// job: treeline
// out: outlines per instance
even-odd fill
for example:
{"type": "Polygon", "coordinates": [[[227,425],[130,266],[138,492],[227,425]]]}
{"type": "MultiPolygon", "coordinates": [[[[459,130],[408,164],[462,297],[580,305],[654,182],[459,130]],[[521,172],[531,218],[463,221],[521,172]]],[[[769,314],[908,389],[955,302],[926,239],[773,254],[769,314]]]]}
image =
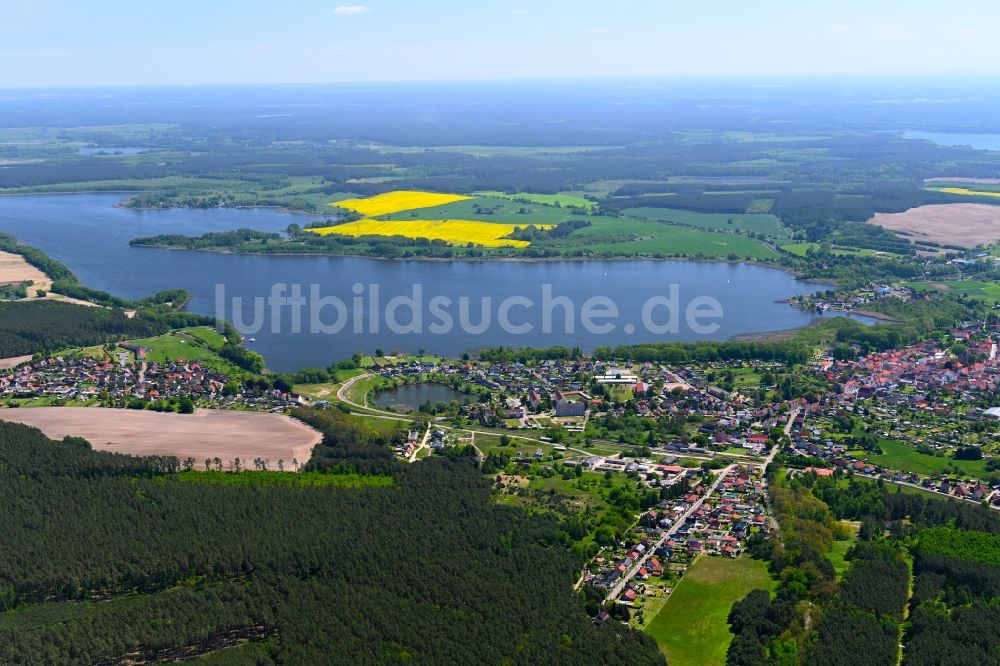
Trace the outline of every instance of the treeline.
{"type": "Polygon", "coordinates": [[[522,228],[516,228],[508,237],[514,239],[528,241],[534,243],[544,243],[545,241],[562,239],[567,237],[574,232],[580,229],[586,228],[592,225],[591,221],[581,220],[570,220],[561,223],[549,229],[540,229],[534,225],[530,225],[522,228]]]}
{"type": "MultiPolygon", "coordinates": [[[[652,639],[615,623],[595,627],[570,589],[581,560],[554,543],[555,523],[491,501],[489,485],[469,458],[437,458],[412,466],[392,465],[392,484],[383,477],[353,477],[349,487],[314,483],[239,483],[254,473],[233,474],[234,483],[195,483],[190,473],[172,474],[154,460],[95,453],[80,441],[54,442],[28,427],[0,423],[0,497],[6,521],[0,536],[0,598],[7,610],[0,623],[0,662],[65,664],[161,661],[189,658],[248,640],[263,646],[253,657],[257,664],[462,663],[501,664],[664,664],[652,639]]],[[[351,458],[362,442],[330,441],[347,467],[363,468],[367,458],[351,458]]],[[[311,419],[344,440],[347,415],[334,413],[327,422],[311,419]]]]}
{"type": "Polygon", "coordinates": [[[673,364],[695,361],[703,362],[748,360],[779,361],[794,364],[807,362],[812,356],[812,351],[808,346],[794,341],[772,342],[748,342],[734,341],[722,342],[700,341],[691,343],[644,343],[611,347],[600,347],[595,350],[593,356],[601,360],[628,359],[673,364]]]}
{"type": "Polygon", "coordinates": [[[251,243],[265,244],[269,241],[281,240],[282,236],[278,233],[257,231],[250,229],[240,229],[231,231],[217,232],[210,232],[197,237],[193,237],[176,234],[167,234],[151,237],[137,238],[130,241],[130,245],[137,246],[162,246],[187,249],[225,248],[239,247],[251,243]]]}
{"type": "Polygon", "coordinates": [[[393,445],[401,443],[406,438],[406,430],[401,426],[388,430],[376,430],[362,421],[351,417],[345,409],[328,409],[300,408],[293,411],[293,416],[319,430],[323,433],[323,440],[314,449],[306,470],[344,473],[389,474],[399,471],[399,464],[391,449],[393,445]]]}
{"type": "MultiPolygon", "coordinates": [[[[593,358],[605,361],[627,359],[636,361],[678,364],[695,361],[706,362],[725,360],[754,360],[779,361],[793,364],[807,362],[812,356],[810,346],[793,341],[773,342],[753,342],[731,341],[725,342],[699,341],[687,343],[642,343],[627,345],[597,347],[592,354],[593,358]]],[[[583,359],[585,355],[581,348],[556,345],[548,348],[526,348],[500,347],[481,350],[478,355],[481,360],[492,362],[503,362],[583,359]]]]}

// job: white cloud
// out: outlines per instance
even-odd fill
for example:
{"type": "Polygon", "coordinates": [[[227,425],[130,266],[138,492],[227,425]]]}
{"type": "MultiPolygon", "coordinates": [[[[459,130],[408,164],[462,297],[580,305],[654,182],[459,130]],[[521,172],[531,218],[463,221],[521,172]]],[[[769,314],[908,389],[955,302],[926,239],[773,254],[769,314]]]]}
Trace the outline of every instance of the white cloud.
{"type": "Polygon", "coordinates": [[[334,14],[339,15],[358,15],[370,12],[371,11],[369,7],[357,5],[351,5],[347,6],[337,6],[333,11],[334,14]]]}

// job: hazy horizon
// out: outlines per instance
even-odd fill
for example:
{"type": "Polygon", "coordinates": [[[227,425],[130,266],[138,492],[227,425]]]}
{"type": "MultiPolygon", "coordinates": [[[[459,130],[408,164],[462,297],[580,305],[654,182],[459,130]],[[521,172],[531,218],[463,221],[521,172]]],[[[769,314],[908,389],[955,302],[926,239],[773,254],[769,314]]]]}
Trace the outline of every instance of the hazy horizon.
{"type": "Polygon", "coordinates": [[[589,0],[537,3],[501,1],[473,7],[455,0],[436,0],[419,3],[400,0],[348,0],[351,4],[308,0],[290,5],[270,0],[152,3],[100,0],[84,5],[63,0],[41,0],[31,4],[0,1],[6,19],[0,27],[0,54],[12,65],[0,71],[1,88],[44,88],[155,85],[251,85],[619,79],[801,77],[922,75],[993,76],[1000,72],[1000,6],[984,0],[960,0],[944,10],[938,3],[891,0],[874,5],[858,0],[846,0],[835,7],[816,7],[776,0],[747,3],[723,0],[710,7],[642,0],[623,6],[589,0]]]}

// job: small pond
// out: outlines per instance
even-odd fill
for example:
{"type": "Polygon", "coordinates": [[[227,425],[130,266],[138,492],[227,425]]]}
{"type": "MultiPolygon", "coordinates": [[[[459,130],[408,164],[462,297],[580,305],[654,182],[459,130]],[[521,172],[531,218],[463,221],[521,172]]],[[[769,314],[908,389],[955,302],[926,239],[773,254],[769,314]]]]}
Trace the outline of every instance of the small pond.
{"type": "Polygon", "coordinates": [[[455,400],[460,403],[475,400],[475,396],[467,394],[440,383],[420,383],[416,384],[407,384],[377,393],[374,400],[376,406],[383,409],[392,409],[402,407],[409,407],[415,410],[428,401],[434,404],[441,402],[447,403],[455,400]]]}

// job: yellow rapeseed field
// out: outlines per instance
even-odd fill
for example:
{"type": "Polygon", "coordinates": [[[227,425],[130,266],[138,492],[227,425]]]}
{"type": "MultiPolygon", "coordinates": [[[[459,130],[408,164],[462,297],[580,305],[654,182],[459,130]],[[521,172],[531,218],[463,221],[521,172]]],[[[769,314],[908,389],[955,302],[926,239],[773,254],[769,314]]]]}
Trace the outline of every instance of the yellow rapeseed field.
{"type": "MultiPolygon", "coordinates": [[[[441,240],[453,245],[464,245],[471,243],[486,247],[527,247],[530,242],[503,238],[515,231],[516,225],[467,220],[434,220],[384,221],[369,219],[364,219],[359,221],[328,227],[309,229],[309,231],[323,235],[368,236],[401,236],[409,238],[425,238],[433,240],[441,240]]],[[[549,229],[555,225],[534,225],[541,229],[549,229]]]]}
{"type": "Polygon", "coordinates": [[[358,199],[348,199],[334,202],[329,205],[354,211],[369,218],[409,210],[432,207],[467,200],[473,198],[467,196],[417,191],[409,191],[401,190],[381,194],[373,197],[358,199]]]}
{"type": "Polygon", "coordinates": [[[936,191],[953,194],[960,195],[995,197],[1000,197],[1000,192],[990,191],[978,191],[965,188],[955,188],[940,188],[936,191]]]}

